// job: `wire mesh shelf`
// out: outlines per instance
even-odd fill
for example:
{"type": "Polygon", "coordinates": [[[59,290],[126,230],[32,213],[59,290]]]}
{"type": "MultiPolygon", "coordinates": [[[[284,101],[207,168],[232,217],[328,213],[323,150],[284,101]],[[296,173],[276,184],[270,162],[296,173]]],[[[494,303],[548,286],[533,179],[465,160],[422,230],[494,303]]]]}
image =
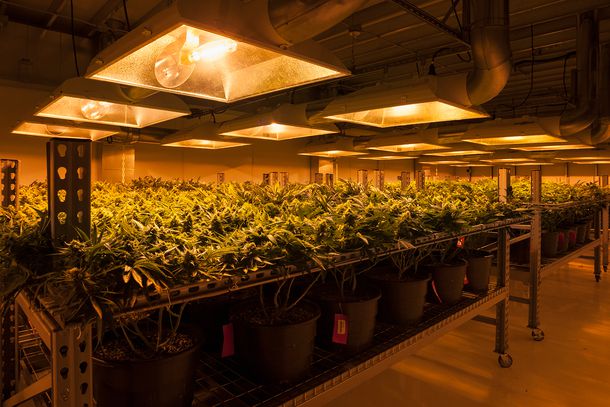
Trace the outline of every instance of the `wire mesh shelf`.
{"type": "MultiPolygon", "coordinates": [[[[18,333],[18,350],[20,357],[21,368],[20,371],[22,375],[22,381],[27,385],[37,381],[44,376],[51,373],[51,369],[50,352],[36,331],[26,321],[19,326],[18,333]]],[[[52,403],[50,392],[48,391],[35,397],[32,401],[36,407],[46,406],[51,407],[52,403]]],[[[21,321],[25,321],[24,317],[21,321]]]]}
{"type": "Polygon", "coordinates": [[[308,377],[298,383],[286,384],[258,384],[252,377],[239,363],[235,357],[223,358],[207,353],[202,354],[196,380],[197,387],[193,407],[214,406],[233,407],[248,406],[265,407],[276,406],[297,405],[299,397],[310,390],[344,374],[354,367],[365,362],[434,326],[451,316],[463,310],[496,291],[494,286],[488,293],[479,295],[465,292],[461,301],[453,306],[428,304],[420,323],[410,327],[402,327],[378,322],[372,345],[366,350],[354,355],[326,350],[315,346],[311,371],[308,377]]]}

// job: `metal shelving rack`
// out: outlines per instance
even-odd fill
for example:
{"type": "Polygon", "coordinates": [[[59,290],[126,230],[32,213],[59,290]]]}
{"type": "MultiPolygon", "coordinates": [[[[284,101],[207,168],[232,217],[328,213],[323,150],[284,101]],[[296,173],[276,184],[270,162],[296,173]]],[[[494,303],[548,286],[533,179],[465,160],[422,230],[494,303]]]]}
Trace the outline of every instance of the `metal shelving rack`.
{"type": "MultiPolygon", "coordinates": [[[[495,352],[499,354],[498,361],[502,367],[510,367],[513,358],[508,354],[509,262],[510,243],[509,228],[512,224],[522,223],[525,219],[512,219],[474,227],[460,234],[437,233],[408,243],[400,242],[375,255],[389,254],[483,232],[497,231],[498,241],[497,267],[498,275],[496,283],[487,293],[480,295],[466,294],[460,303],[453,306],[430,306],[420,324],[407,329],[380,324],[376,334],[375,345],[369,350],[352,358],[342,359],[336,355],[318,350],[313,376],[287,388],[272,388],[254,387],[268,395],[263,398],[253,396],[254,388],[241,396],[228,391],[228,383],[214,379],[214,372],[224,371],[220,368],[206,372],[210,380],[201,377],[196,380],[203,387],[216,386],[216,397],[221,390],[240,405],[274,405],[290,406],[318,404],[331,398],[374,375],[450,330],[475,317],[491,307],[495,307],[496,317],[487,321],[495,325],[495,352]]],[[[94,407],[92,384],[92,326],[69,325],[64,323],[52,305],[43,298],[35,298],[27,292],[20,292],[12,305],[2,328],[3,353],[1,370],[3,375],[3,407],[12,407],[31,401],[44,402],[45,398],[55,407],[94,407]],[[37,354],[36,366],[31,362],[37,354]]],[[[51,140],[48,149],[49,198],[65,195],[65,200],[49,203],[51,222],[62,223],[50,227],[56,238],[68,236],[70,229],[65,225],[80,226],[90,215],[90,143],[81,141],[51,140]]],[[[141,296],[132,308],[116,311],[115,316],[192,301],[287,278],[285,271],[266,270],[251,276],[229,277],[223,280],[206,282],[170,289],[159,297],[141,296]]],[[[335,266],[341,266],[366,260],[362,253],[352,253],[336,257],[335,266]]],[[[507,170],[499,173],[500,200],[507,199],[509,177],[507,170]]],[[[288,271],[288,278],[303,275],[303,271],[297,268],[288,271]]],[[[204,359],[201,366],[203,370],[220,360],[204,359]]],[[[233,369],[223,361],[225,371],[233,369]]],[[[238,374],[237,380],[247,380],[238,374]]]]}
{"type": "MultiPolygon", "coordinates": [[[[544,275],[560,268],[594,249],[594,277],[598,283],[601,278],[601,270],[607,271],[608,263],[608,229],[609,209],[608,202],[603,202],[602,209],[595,215],[593,224],[594,230],[594,239],[580,246],[558,258],[543,259],[541,253],[541,242],[542,228],[541,219],[543,210],[548,210],[578,206],[584,204],[579,202],[563,204],[541,204],[541,191],[542,181],[540,169],[531,172],[531,193],[532,217],[529,225],[521,225],[520,229],[526,229],[530,231],[519,237],[530,238],[528,272],[524,273],[516,267],[513,271],[513,279],[522,281],[528,284],[530,295],[526,298],[511,295],[510,300],[528,305],[528,326],[531,330],[531,335],[534,340],[541,342],[544,338],[544,332],[540,327],[541,281],[544,275]]],[[[602,186],[608,186],[608,175],[603,175],[600,179],[602,186]]]]}

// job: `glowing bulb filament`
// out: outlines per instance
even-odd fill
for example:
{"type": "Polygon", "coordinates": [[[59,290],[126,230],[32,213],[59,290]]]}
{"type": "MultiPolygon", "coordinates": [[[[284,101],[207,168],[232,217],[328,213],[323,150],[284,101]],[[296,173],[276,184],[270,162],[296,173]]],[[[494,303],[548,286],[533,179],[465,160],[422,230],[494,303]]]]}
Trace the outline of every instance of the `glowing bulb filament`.
{"type": "Polygon", "coordinates": [[[237,44],[235,41],[228,39],[221,39],[219,40],[211,41],[204,44],[187,53],[187,63],[194,63],[202,60],[205,61],[214,61],[224,57],[228,54],[235,52],[237,48],[237,44]]]}
{"type": "Polygon", "coordinates": [[[84,102],[81,106],[81,112],[86,119],[93,120],[99,120],[103,118],[108,112],[112,103],[100,101],[90,100],[84,102]]]}

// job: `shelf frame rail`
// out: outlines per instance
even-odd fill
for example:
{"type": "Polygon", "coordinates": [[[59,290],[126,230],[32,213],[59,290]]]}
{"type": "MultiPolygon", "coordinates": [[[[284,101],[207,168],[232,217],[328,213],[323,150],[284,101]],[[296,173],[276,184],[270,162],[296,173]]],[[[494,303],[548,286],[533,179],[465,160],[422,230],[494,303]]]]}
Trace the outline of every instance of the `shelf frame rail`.
{"type": "MultiPolygon", "coordinates": [[[[499,362],[502,367],[508,367],[513,363],[508,351],[509,315],[509,295],[506,295],[496,306],[496,335],[495,352],[499,354],[499,362]]],[[[498,230],[498,243],[497,260],[498,278],[497,285],[508,290],[510,278],[510,241],[509,228],[505,227],[498,230]]],[[[498,171],[498,198],[500,202],[507,202],[510,198],[510,169],[503,168],[498,171]]]]}
{"type": "Polygon", "coordinates": [[[531,173],[531,203],[534,206],[530,232],[529,259],[529,271],[530,275],[529,288],[528,326],[531,330],[531,334],[534,339],[545,336],[540,328],[541,279],[540,277],[541,269],[542,215],[542,210],[540,206],[542,198],[542,175],[540,170],[533,170],[531,173]]]}
{"type": "MultiPolygon", "coordinates": [[[[0,397],[5,400],[13,395],[15,391],[17,383],[17,345],[16,341],[17,331],[15,306],[14,299],[6,302],[4,310],[0,308],[0,397]]],[[[19,160],[13,159],[0,159],[0,164],[1,206],[5,208],[12,207],[19,208],[19,174],[20,164],[19,160]]]]}

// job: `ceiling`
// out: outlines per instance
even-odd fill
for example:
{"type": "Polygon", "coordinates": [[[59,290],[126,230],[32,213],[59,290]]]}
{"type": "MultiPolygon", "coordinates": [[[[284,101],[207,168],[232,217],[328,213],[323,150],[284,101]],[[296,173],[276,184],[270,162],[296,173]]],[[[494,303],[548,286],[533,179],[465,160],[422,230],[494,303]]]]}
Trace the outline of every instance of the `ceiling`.
{"type": "MultiPolygon", "coordinates": [[[[219,121],[283,102],[308,102],[339,93],[344,93],[390,78],[411,77],[426,73],[434,55],[437,75],[466,72],[470,69],[468,46],[461,40],[420,19],[393,1],[372,0],[356,13],[327,31],[316,36],[315,40],[336,54],[353,73],[350,77],[337,81],[247,100],[227,106],[199,99],[185,98],[195,113],[194,117],[207,116],[212,110],[219,121]]],[[[510,0],[510,34],[514,68],[508,83],[501,94],[483,106],[494,116],[507,118],[524,115],[544,115],[559,114],[570,105],[570,72],[575,66],[576,23],[578,14],[588,10],[598,10],[601,43],[610,42],[610,3],[606,0],[510,0]],[[535,61],[532,78],[531,54],[535,61]]],[[[6,53],[8,62],[0,71],[0,79],[55,86],[76,73],[72,51],[71,0],[0,0],[0,36],[10,36],[10,44],[1,40],[0,51],[6,53]]],[[[75,42],[80,73],[84,72],[90,60],[96,52],[167,5],[170,0],[126,0],[128,25],[122,0],[73,0],[75,42]]],[[[413,0],[412,3],[456,32],[460,32],[462,3],[458,0],[454,11],[451,0],[413,0]]]]}

